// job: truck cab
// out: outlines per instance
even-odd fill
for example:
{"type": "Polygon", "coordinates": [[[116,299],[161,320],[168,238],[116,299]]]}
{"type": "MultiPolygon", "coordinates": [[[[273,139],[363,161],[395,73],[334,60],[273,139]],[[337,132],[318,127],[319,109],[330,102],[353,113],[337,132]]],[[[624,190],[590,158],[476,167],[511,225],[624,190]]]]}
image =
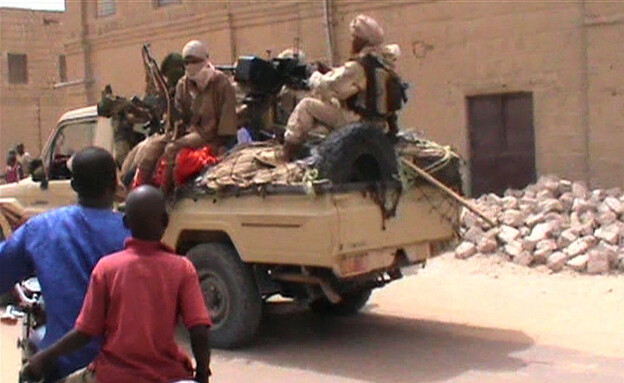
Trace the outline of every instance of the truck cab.
{"type": "Polygon", "coordinates": [[[92,146],[100,146],[115,155],[114,134],[114,119],[98,116],[96,105],[69,111],[62,115],[56,127],[50,135],[39,158],[34,160],[31,175],[17,183],[0,185],[0,198],[6,199],[11,198],[20,203],[28,217],[38,214],[51,209],[76,203],[77,197],[70,184],[71,175],[66,163],[75,152],[85,147],[92,146]]]}

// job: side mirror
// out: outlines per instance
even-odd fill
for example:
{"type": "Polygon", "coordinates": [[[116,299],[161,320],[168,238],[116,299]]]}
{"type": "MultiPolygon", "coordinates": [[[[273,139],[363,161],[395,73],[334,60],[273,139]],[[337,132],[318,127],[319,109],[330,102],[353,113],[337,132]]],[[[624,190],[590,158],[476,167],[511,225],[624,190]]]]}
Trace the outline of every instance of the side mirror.
{"type": "Polygon", "coordinates": [[[47,189],[48,185],[48,180],[46,176],[44,167],[41,159],[37,158],[37,159],[32,160],[29,167],[30,173],[34,182],[41,182],[41,189],[47,189]]]}
{"type": "Polygon", "coordinates": [[[28,170],[29,174],[33,174],[34,177],[34,174],[40,169],[44,170],[43,169],[43,163],[41,159],[39,158],[33,158],[28,164],[28,170]]]}

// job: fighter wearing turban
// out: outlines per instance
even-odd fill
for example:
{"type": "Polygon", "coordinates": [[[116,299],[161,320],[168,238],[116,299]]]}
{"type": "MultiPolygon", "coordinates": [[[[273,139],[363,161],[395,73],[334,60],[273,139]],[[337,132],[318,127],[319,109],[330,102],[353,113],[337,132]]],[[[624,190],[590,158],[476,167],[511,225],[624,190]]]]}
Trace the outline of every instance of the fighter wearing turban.
{"type": "Polygon", "coordinates": [[[332,130],[340,128],[348,123],[363,120],[384,125],[386,108],[385,76],[394,69],[394,64],[400,53],[398,45],[383,47],[384,31],[375,20],[365,15],[359,15],[351,21],[350,26],[352,58],[343,65],[326,73],[314,72],[309,80],[313,96],[302,99],[297,105],[288,120],[285,134],[283,151],[274,158],[261,158],[266,164],[292,160],[301,144],[306,140],[308,133],[320,125],[332,130]],[[367,97],[367,87],[370,91],[373,82],[378,84],[374,98],[367,97]],[[372,67],[367,69],[367,62],[372,62],[372,67]]]}
{"type": "Polygon", "coordinates": [[[168,190],[171,186],[173,169],[175,158],[182,148],[196,149],[209,146],[212,153],[216,154],[220,152],[225,140],[236,136],[237,124],[235,107],[236,103],[234,90],[227,76],[212,65],[208,59],[209,55],[207,47],[202,41],[192,40],[185,45],[182,52],[184,62],[185,74],[178,80],[175,92],[175,108],[180,114],[183,121],[184,134],[179,137],[158,136],[146,143],[145,152],[139,162],[138,184],[149,183],[156,164],[163,152],[169,163],[166,173],[164,189],[168,190]]]}

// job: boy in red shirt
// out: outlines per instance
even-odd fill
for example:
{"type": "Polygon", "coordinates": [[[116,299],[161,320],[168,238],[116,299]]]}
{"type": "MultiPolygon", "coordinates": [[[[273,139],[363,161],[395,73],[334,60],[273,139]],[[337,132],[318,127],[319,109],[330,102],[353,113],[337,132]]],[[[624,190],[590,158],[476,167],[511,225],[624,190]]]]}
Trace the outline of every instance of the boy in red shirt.
{"type": "Polygon", "coordinates": [[[150,186],[141,186],[128,195],[124,222],[132,232],[132,238],[127,239],[125,250],[102,258],[94,268],[81,312],[76,321],[74,329],[49,348],[35,355],[24,369],[24,375],[37,377],[60,356],[74,351],[87,344],[92,337],[105,336],[100,352],[92,364],[86,369],[69,376],[66,381],[94,381],[100,383],[126,383],[171,382],[188,379],[193,379],[201,383],[207,383],[210,375],[209,362],[208,328],[211,324],[203,299],[196,271],[187,259],[176,255],[160,241],[168,223],[165,199],[160,191],[150,186]],[[175,342],[174,337],[176,324],[179,316],[190,333],[192,350],[197,364],[194,376],[191,361],[175,342]]]}

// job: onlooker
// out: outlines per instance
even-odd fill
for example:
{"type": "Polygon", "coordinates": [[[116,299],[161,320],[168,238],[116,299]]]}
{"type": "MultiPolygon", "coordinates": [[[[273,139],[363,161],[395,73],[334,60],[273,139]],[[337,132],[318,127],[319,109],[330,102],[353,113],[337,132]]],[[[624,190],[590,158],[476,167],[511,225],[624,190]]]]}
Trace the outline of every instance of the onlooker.
{"type": "Polygon", "coordinates": [[[26,178],[30,173],[30,164],[32,160],[31,154],[25,151],[25,147],[23,143],[19,143],[16,147],[17,157],[17,161],[20,165],[21,171],[22,171],[21,178],[26,178]]]}
{"type": "MultiPolygon", "coordinates": [[[[113,158],[105,149],[90,147],[78,152],[73,161],[72,187],[78,194],[78,205],[60,208],[32,218],[12,234],[7,241],[0,243],[0,293],[7,291],[18,281],[34,274],[39,278],[46,306],[47,326],[45,336],[39,347],[45,349],[72,329],[83,302],[92,269],[102,256],[121,250],[125,239],[129,234],[123,224],[121,214],[112,211],[114,193],[117,185],[116,166],[113,158]]],[[[50,370],[45,380],[52,382],[90,363],[99,350],[99,342],[92,342],[81,351],[59,359],[56,368],[50,370]]]]}
{"type": "Polygon", "coordinates": [[[36,377],[59,356],[72,352],[84,346],[93,337],[104,336],[104,342],[99,354],[92,365],[69,376],[65,382],[110,382],[121,383],[144,382],[170,382],[191,378],[201,383],[208,383],[210,354],[208,342],[208,327],[211,323],[202,296],[197,274],[192,264],[186,258],[178,256],[160,241],[168,223],[165,197],[159,190],[149,186],[141,186],[128,195],[124,222],[132,231],[132,238],[126,240],[126,250],[108,256],[99,261],[92,273],[88,291],[81,311],[73,330],[48,349],[34,356],[24,370],[26,376],[36,377]],[[191,361],[176,344],[174,337],[178,316],[190,332],[191,344],[197,367],[194,376],[191,361]]]}
{"type": "Polygon", "coordinates": [[[5,181],[8,183],[16,183],[20,181],[21,177],[20,165],[17,160],[16,152],[14,150],[10,150],[7,157],[5,171],[5,181]]]}

